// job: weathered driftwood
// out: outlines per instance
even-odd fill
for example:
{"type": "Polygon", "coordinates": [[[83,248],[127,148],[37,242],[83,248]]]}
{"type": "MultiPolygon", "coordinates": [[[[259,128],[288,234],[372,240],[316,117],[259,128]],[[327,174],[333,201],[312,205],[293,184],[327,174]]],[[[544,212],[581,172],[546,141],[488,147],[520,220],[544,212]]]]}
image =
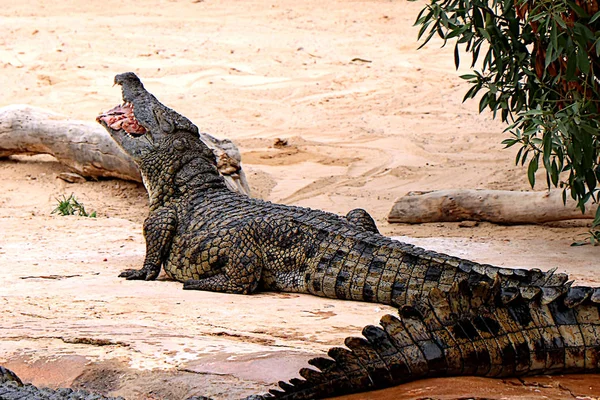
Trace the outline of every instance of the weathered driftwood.
{"type": "Polygon", "coordinates": [[[505,224],[540,223],[561,220],[594,218],[595,207],[588,207],[584,215],[576,206],[576,202],[569,198],[565,207],[562,198],[562,192],[558,190],[547,192],[526,192],[491,190],[470,190],[444,190],[428,192],[412,192],[396,200],[388,216],[388,221],[394,223],[454,222],[466,220],[483,221],[505,224]]]}
{"type": "MultiPolygon", "coordinates": [[[[42,108],[25,105],[13,105],[0,108],[0,157],[21,154],[50,154],[60,162],[84,177],[113,177],[141,182],[141,178],[138,168],[128,155],[123,152],[100,125],[94,122],[78,121],[42,108]]],[[[231,188],[249,196],[250,190],[244,172],[241,166],[241,156],[236,146],[230,140],[220,140],[201,132],[201,139],[216,152],[219,170],[231,188]]]]}

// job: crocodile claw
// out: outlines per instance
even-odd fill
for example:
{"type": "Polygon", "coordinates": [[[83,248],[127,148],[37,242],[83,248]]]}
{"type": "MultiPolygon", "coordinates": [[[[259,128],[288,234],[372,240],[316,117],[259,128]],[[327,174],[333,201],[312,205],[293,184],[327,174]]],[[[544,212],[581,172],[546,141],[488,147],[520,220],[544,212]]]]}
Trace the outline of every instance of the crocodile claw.
{"type": "Polygon", "coordinates": [[[195,280],[191,279],[193,280],[188,280],[184,282],[183,283],[183,289],[186,290],[202,290],[199,285],[199,281],[197,280],[195,280]]]}
{"type": "Polygon", "coordinates": [[[129,269],[122,271],[119,275],[120,278],[126,278],[126,280],[152,280],[156,278],[156,275],[145,269],[143,268],[138,270],[134,269],[129,269]]]}

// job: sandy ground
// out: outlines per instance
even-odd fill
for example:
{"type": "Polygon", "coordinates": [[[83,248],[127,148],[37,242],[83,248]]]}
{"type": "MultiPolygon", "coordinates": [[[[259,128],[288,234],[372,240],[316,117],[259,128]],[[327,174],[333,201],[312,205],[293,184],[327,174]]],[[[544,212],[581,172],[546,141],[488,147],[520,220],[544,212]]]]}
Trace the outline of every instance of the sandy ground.
{"type": "MultiPolygon", "coordinates": [[[[417,52],[415,17],[424,3],[399,1],[146,1],[142,7],[134,2],[68,0],[62,2],[0,1],[0,106],[24,102],[90,122],[98,113],[120,102],[119,89],[111,87],[114,74],[131,70],[140,75],[151,92],[213,135],[231,138],[238,144],[254,195],[273,201],[318,208],[338,213],[362,206],[374,215],[383,232],[421,246],[492,264],[565,270],[579,282],[598,285],[597,247],[569,247],[569,243],[584,237],[588,227],[585,221],[514,227],[485,224],[463,229],[456,224],[390,225],[385,222],[393,200],[411,190],[460,188],[527,189],[524,169],[513,165],[514,151],[502,150],[503,126],[486,113],[478,115],[476,101],[461,102],[467,87],[454,69],[451,49],[441,49],[439,40],[417,52]],[[272,146],[277,139],[288,140],[284,149],[272,146]]],[[[47,156],[18,156],[0,161],[0,362],[39,385],[83,387],[133,399],[158,398],[179,399],[198,393],[228,399],[266,390],[279,379],[288,379],[314,355],[319,354],[392,310],[383,306],[328,300],[305,296],[267,293],[249,297],[182,291],[179,282],[128,282],[115,278],[120,269],[140,267],[145,252],[141,228],[148,202],[142,185],[115,180],[69,184],[55,178],[66,169],[47,156]],[[51,215],[58,196],[73,194],[99,217],[95,219],[51,215]]],[[[518,399],[565,398],[600,395],[597,375],[503,381],[475,378],[451,378],[417,382],[379,396],[402,399],[478,397],[518,399]]]]}

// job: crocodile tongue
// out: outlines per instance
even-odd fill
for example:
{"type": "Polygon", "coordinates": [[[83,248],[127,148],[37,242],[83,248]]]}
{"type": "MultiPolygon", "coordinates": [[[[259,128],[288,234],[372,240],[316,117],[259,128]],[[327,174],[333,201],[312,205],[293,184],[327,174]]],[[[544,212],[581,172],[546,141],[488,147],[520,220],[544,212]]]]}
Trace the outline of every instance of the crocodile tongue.
{"type": "Polygon", "coordinates": [[[146,129],[139,124],[134,114],[134,109],[132,103],[125,103],[121,105],[118,105],[110,110],[103,113],[96,118],[96,122],[103,122],[108,127],[116,131],[122,130],[133,136],[139,136],[146,133],[146,129]]]}

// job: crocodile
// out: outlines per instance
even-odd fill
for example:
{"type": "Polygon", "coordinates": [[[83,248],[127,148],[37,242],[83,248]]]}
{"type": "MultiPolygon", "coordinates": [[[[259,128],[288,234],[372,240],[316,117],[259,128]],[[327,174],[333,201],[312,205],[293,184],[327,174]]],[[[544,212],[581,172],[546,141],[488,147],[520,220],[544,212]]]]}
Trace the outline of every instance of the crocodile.
{"type": "MultiPolygon", "coordinates": [[[[465,280],[453,284],[447,292],[433,287],[425,299],[415,304],[401,307],[397,316],[389,314],[382,317],[379,326],[368,325],[363,330],[363,337],[350,337],[345,340],[346,348],[336,347],[329,350],[326,357],[318,357],[308,361],[312,368],[303,368],[298,373],[302,377],[279,383],[280,389],[271,389],[270,393],[249,396],[245,400],[288,399],[312,399],[385,388],[424,378],[469,375],[500,378],[504,377],[547,374],[582,373],[600,373],[600,288],[563,286],[558,297],[546,302],[543,295],[544,287],[529,286],[527,290],[516,290],[507,297],[506,289],[501,286],[500,278],[496,277],[492,282],[479,281],[473,284],[465,280]]],[[[108,398],[84,391],[39,389],[31,385],[23,385],[11,371],[0,367],[0,400],[22,399],[91,400],[108,398]]],[[[193,396],[188,400],[207,400],[207,397],[193,396]]]]}
{"type": "Polygon", "coordinates": [[[215,154],[200,140],[198,127],[187,118],[164,105],[153,95],[147,91],[139,78],[131,71],[114,76],[114,82],[121,87],[123,103],[100,115],[96,118],[118,144],[139,166],[149,197],[149,213],[142,227],[146,243],[146,254],[142,269],[126,269],[119,276],[131,280],[155,280],[163,267],[169,278],[183,282],[183,289],[248,294],[261,290],[307,293],[324,297],[381,303],[396,306],[414,304],[435,288],[446,291],[456,282],[466,280],[472,284],[482,281],[490,283],[498,276],[503,287],[528,287],[532,285],[545,287],[544,295],[549,301],[557,295],[568,276],[550,271],[502,268],[476,263],[427,250],[380,235],[372,217],[362,209],[353,210],[343,217],[324,211],[272,203],[233,192],[225,184],[216,167],[215,154]]]}
{"type": "MultiPolygon", "coordinates": [[[[330,349],[326,357],[318,357],[308,362],[312,367],[299,370],[301,378],[279,383],[280,390],[273,389],[267,394],[250,396],[246,399],[310,399],[383,388],[427,377],[469,375],[497,377],[558,373],[600,372],[600,288],[572,287],[566,275],[548,271],[499,268],[429,251],[382,236],[368,213],[359,209],[351,211],[344,217],[322,211],[276,204],[248,197],[228,190],[217,170],[214,153],[199,139],[199,129],[189,120],[161,103],[148,92],[135,74],[126,73],[115,76],[115,83],[121,85],[123,103],[96,118],[115,140],[139,165],[150,199],[149,214],[144,224],[146,255],[142,269],[124,270],[119,276],[132,280],[156,279],[162,267],[171,278],[184,282],[183,288],[246,294],[262,289],[306,293],[334,298],[378,302],[398,307],[398,315],[385,315],[378,326],[365,326],[362,338],[349,337],[344,346],[330,349]]],[[[31,385],[23,385],[11,371],[0,367],[0,398],[87,399],[99,395],[83,391],[39,389],[31,385]]]]}

